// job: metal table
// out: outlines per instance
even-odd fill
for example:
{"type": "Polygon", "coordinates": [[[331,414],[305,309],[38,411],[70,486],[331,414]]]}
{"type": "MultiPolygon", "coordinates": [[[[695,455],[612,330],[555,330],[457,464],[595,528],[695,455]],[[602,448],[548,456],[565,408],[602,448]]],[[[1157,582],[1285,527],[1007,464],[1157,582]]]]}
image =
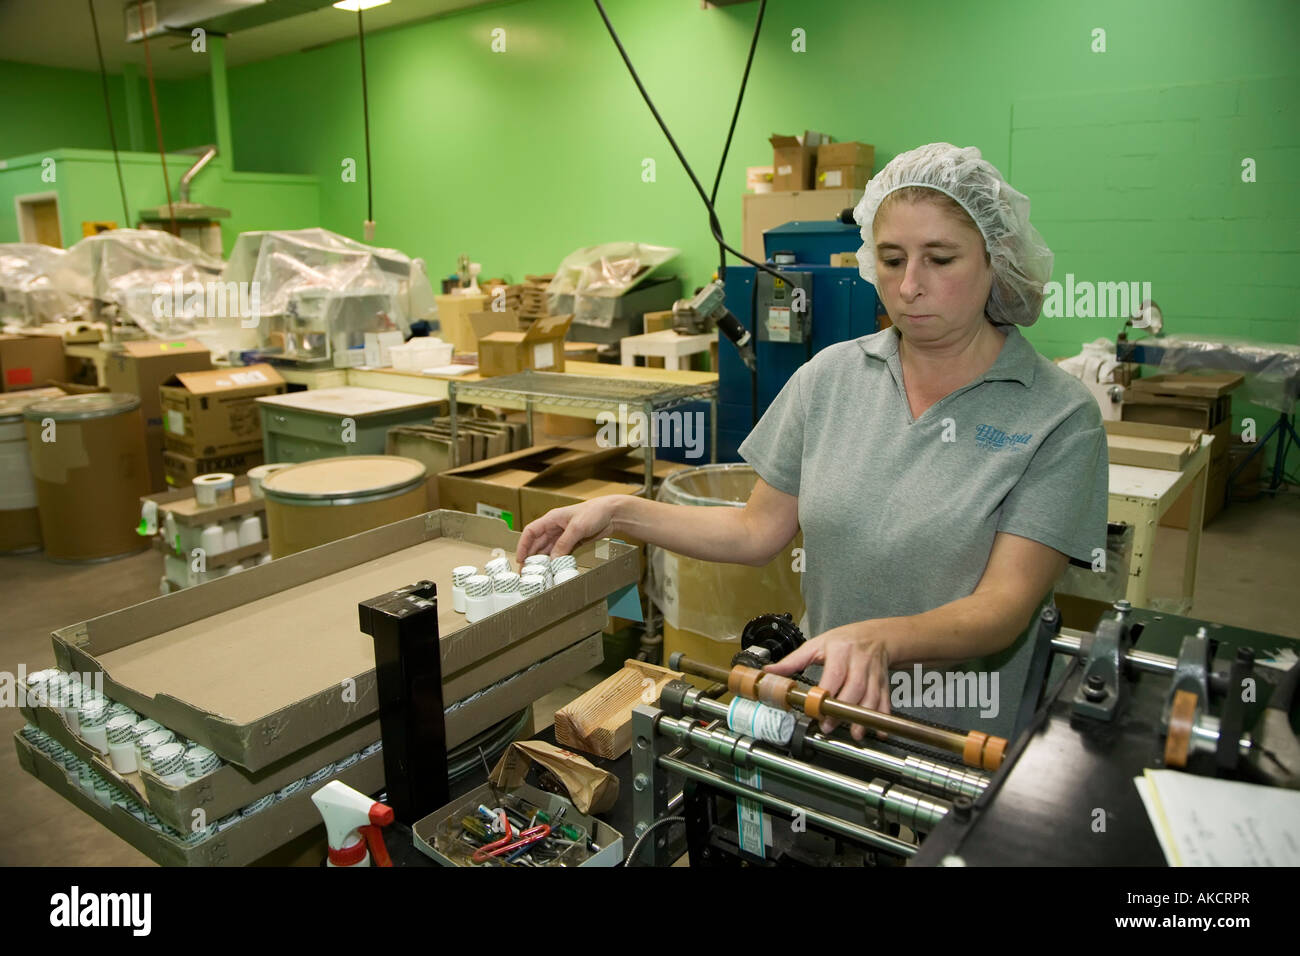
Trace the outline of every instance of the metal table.
{"type": "MultiPolygon", "coordinates": [[[[448,386],[453,464],[459,465],[457,401],[519,409],[527,411],[530,443],[533,439],[533,416],[536,411],[596,419],[601,412],[613,413],[621,422],[633,412],[644,414],[647,425],[653,425],[656,415],[692,402],[705,401],[710,402],[710,462],[716,461],[717,423],[717,383],[669,386],[657,383],[627,379],[586,377],[532,370],[469,383],[451,381],[448,386]]],[[[653,491],[653,469],[655,442],[647,435],[644,447],[646,496],[650,497],[653,491]]]]}

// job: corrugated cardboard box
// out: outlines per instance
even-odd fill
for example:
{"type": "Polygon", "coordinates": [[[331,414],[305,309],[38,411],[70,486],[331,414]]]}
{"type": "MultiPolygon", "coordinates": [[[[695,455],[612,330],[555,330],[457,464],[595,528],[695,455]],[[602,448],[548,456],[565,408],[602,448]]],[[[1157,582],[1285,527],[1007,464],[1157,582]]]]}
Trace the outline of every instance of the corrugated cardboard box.
{"type": "Polygon", "coordinates": [[[165,442],[161,409],[160,385],[178,372],[212,369],[211,355],[207,347],[195,340],[133,342],[125,343],[119,351],[109,353],[104,365],[104,380],[109,391],[130,393],[140,396],[150,473],[150,491],[160,491],[167,487],[163,457],[165,442]]]}
{"type": "Polygon", "coordinates": [[[640,495],[644,490],[644,481],[637,481],[615,464],[626,458],[627,448],[618,447],[586,454],[581,457],[557,462],[533,477],[520,489],[521,528],[552,509],[612,494],[640,495]]]}
{"type": "Polygon", "coordinates": [[[564,340],[573,316],[554,316],[538,317],[525,331],[518,330],[518,317],[516,313],[479,312],[471,315],[470,320],[477,337],[480,376],[493,377],[529,370],[563,372],[565,359],[564,340]],[[504,329],[500,328],[502,323],[510,324],[504,329]]]}
{"type": "MultiPolygon", "coordinates": [[[[450,607],[451,568],[467,562],[481,566],[496,548],[513,555],[519,537],[494,520],[439,510],[366,532],[54,632],[53,641],[60,668],[81,673],[101,671],[106,695],[198,742],[248,771],[259,771],[375,714],[378,704],[372,639],[358,629],[358,603],[422,580],[433,581],[444,598],[438,608],[443,680],[467,695],[505,680],[500,688],[462,701],[447,717],[447,745],[457,745],[533,699],[508,688],[524,644],[532,660],[553,663],[558,684],[590,667],[593,650],[582,643],[604,621],[606,597],[637,580],[635,550],[614,541],[592,542],[577,551],[578,565],[589,569],[576,578],[471,625],[450,607]]],[[[528,685],[541,694],[552,688],[528,685]]]]}
{"type": "Polygon", "coordinates": [[[817,165],[819,170],[832,167],[866,167],[869,175],[874,165],[874,145],[854,141],[853,142],[823,143],[817,147],[817,165]]]}
{"type": "Polygon", "coordinates": [[[520,522],[520,489],[528,482],[553,464],[581,457],[588,453],[557,445],[540,445],[448,470],[438,475],[439,503],[443,508],[503,520],[511,530],[520,531],[523,526],[520,522]]]}
{"type": "Polygon", "coordinates": [[[857,189],[863,188],[871,178],[871,171],[869,167],[848,165],[824,166],[819,163],[816,176],[815,188],[819,190],[848,188],[857,189]]]}
{"type": "Polygon", "coordinates": [[[803,137],[775,134],[769,139],[774,151],[773,191],[787,191],[808,189],[812,187],[818,147],[823,137],[818,133],[806,131],[803,137]]]}
{"type": "Polygon", "coordinates": [[[204,458],[260,450],[262,446],[261,417],[255,399],[260,396],[281,394],[288,390],[284,380],[269,364],[256,364],[249,367],[185,372],[170,377],[159,389],[164,426],[166,450],[195,458],[204,458]]]}
{"type": "Polygon", "coordinates": [[[260,444],[256,450],[204,458],[196,458],[169,451],[163,453],[165,484],[168,489],[184,489],[189,487],[197,475],[218,472],[227,472],[238,476],[245,474],[252,468],[264,463],[260,444]]]}
{"type": "Polygon", "coordinates": [[[58,381],[65,378],[64,344],[61,338],[47,335],[18,335],[0,334],[0,391],[9,392],[43,387],[52,381],[58,381]]]}

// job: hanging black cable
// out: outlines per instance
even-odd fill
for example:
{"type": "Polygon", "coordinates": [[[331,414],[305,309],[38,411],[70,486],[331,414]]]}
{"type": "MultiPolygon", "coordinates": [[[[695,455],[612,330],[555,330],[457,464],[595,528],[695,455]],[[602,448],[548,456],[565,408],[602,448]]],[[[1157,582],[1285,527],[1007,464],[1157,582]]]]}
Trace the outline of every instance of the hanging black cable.
{"type": "Polygon", "coordinates": [[[144,15],[141,3],[137,3],[145,49],[148,81],[157,140],[167,199],[169,216],[173,234],[179,238],[180,233],[176,221],[166,164],[162,130],[147,31],[144,26],[144,15]]]}
{"type": "Polygon", "coordinates": [[[593,0],[608,31],[644,100],[706,207],[709,213],[711,232],[721,248],[743,261],[784,281],[780,273],[763,263],[757,262],[725,243],[714,207],[688,162],[666,125],[634,68],[600,0],[593,0]]]}
{"type": "MultiPolygon", "coordinates": [[[[735,107],[722,152],[710,197],[710,206],[715,205],[721,179],[746,89],[749,75],[761,29],[767,0],[760,0],[750,47],[748,53],[735,107]]],[[[725,249],[720,243],[718,279],[725,279],[725,249]]]]}
{"type": "Polygon", "coordinates": [[[131,226],[122,172],[116,139],[110,101],[108,81],[97,24],[93,0],[87,0],[91,19],[99,66],[111,146],[113,152],[121,196],[124,228],[131,226]]]}
{"type": "Polygon", "coordinates": [[[362,10],[359,5],[357,10],[358,20],[358,35],[359,39],[363,106],[363,116],[366,162],[367,198],[367,224],[373,224],[373,203],[371,169],[371,154],[368,109],[368,99],[367,76],[365,54],[364,31],[362,10]]]}

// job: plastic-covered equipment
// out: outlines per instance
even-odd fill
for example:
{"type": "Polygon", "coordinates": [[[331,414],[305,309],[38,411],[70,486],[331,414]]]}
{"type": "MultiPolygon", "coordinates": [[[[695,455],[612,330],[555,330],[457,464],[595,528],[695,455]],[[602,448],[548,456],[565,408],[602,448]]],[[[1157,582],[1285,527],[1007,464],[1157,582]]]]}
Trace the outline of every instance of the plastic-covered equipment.
{"type": "Polygon", "coordinates": [[[877,280],[873,225],[880,206],[889,194],[911,185],[936,190],[954,199],[971,217],[984,238],[994,278],[985,314],[995,323],[1029,326],[1036,322],[1042,307],[1044,287],[1051,277],[1053,254],[1029,220],[1030,200],[1008,184],[994,166],[983,159],[977,147],[960,148],[947,143],[931,143],[896,156],[868,184],[853,214],[861,227],[864,246],[857,252],[861,277],[875,285],[877,280]]]}
{"type": "Polygon", "coordinates": [[[1300,345],[1262,342],[1230,337],[1176,334],[1140,340],[1135,344],[1161,350],[1160,371],[1169,373],[1184,372],[1201,369],[1244,373],[1245,377],[1240,397],[1258,405],[1289,414],[1300,397],[1300,345]]]}
{"type": "Polygon", "coordinates": [[[83,318],[88,312],[88,299],[75,295],[56,286],[54,276],[67,253],[65,250],[37,243],[2,243],[0,247],[0,321],[21,326],[32,326],[53,321],[83,318]]]}
{"type": "Polygon", "coordinates": [[[153,230],[117,229],[81,239],[60,259],[51,277],[51,286],[63,292],[115,307],[120,321],[133,323],[152,337],[162,338],[185,334],[208,325],[206,301],[208,284],[219,279],[223,262],[189,242],[165,232],[153,230]]]}
{"type": "Polygon", "coordinates": [[[224,282],[256,284],[262,320],[257,326],[260,346],[280,348],[284,357],[310,362],[328,361],[349,349],[364,346],[364,333],[398,329],[407,334],[411,321],[431,317],[435,310],[433,291],[421,259],[413,259],[396,250],[370,246],[320,228],[287,231],[243,232],[236,240],[222,278],[224,282]]]}
{"type": "Polygon", "coordinates": [[[611,320],[600,312],[590,298],[603,299],[621,296],[659,267],[677,256],[681,250],[633,242],[614,242],[578,249],[563,259],[547,289],[552,313],[558,312],[555,303],[560,296],[574,296],[573,314],[576,322],[607,327],[611,320]]]}
{"type": "MultiPolygon", "coordinates": [[[[790,613],[797,623],[805,611],[799,583],[801,565],[793,549],[802,547],[801,535],[762,568],[694,560],[654,546],[647,547],[650,572],[648,592],[666,618],[665,659],[673,648],[669,627],[727,644],[722,664],[728,664],[733,653],[739,649],[741,635],[748,621],[763,612],[790,613]]],[[[665,478],[657,496],[659,501],[688,506],[743,507],[758,480],[752,466],[739,464],[713,464],[677,471],[665,478]]]]}

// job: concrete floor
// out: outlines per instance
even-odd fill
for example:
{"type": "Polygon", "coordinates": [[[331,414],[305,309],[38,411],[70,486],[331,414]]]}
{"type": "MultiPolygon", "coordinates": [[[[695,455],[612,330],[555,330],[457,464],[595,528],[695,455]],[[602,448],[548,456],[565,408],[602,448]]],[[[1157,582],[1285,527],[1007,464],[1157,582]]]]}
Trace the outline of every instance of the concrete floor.
{"type": "MultiPolygon", "coordinates": [[[[1300,497],[1293,495],[1237,505],[1220,515],[1203,534],[1192,616],[1300,639],[1297,588],[1300,584],[1300,497]]],[[[39,555],[0,557],[0,615],[0,669],[15,674],[20,661],[30,672],[53,664],[49,631],[156,597],[162,556],[150,551],[102,565],[73,566],[53,564],[39,555]]],[[[9,737],[25,722],[16,708],[7,708],[0,718],[0,865],[153,865],[147,858],[20,769],[9,737]]],[[[1156,542],[1153,591],[1157,595],[1177,593],[1186,532],[1161,528],[1156,542]]],[[[534,709],[538,729],[549,724],[556,710],[604,676],[594,671],[538,701],[534,709]]]]}

